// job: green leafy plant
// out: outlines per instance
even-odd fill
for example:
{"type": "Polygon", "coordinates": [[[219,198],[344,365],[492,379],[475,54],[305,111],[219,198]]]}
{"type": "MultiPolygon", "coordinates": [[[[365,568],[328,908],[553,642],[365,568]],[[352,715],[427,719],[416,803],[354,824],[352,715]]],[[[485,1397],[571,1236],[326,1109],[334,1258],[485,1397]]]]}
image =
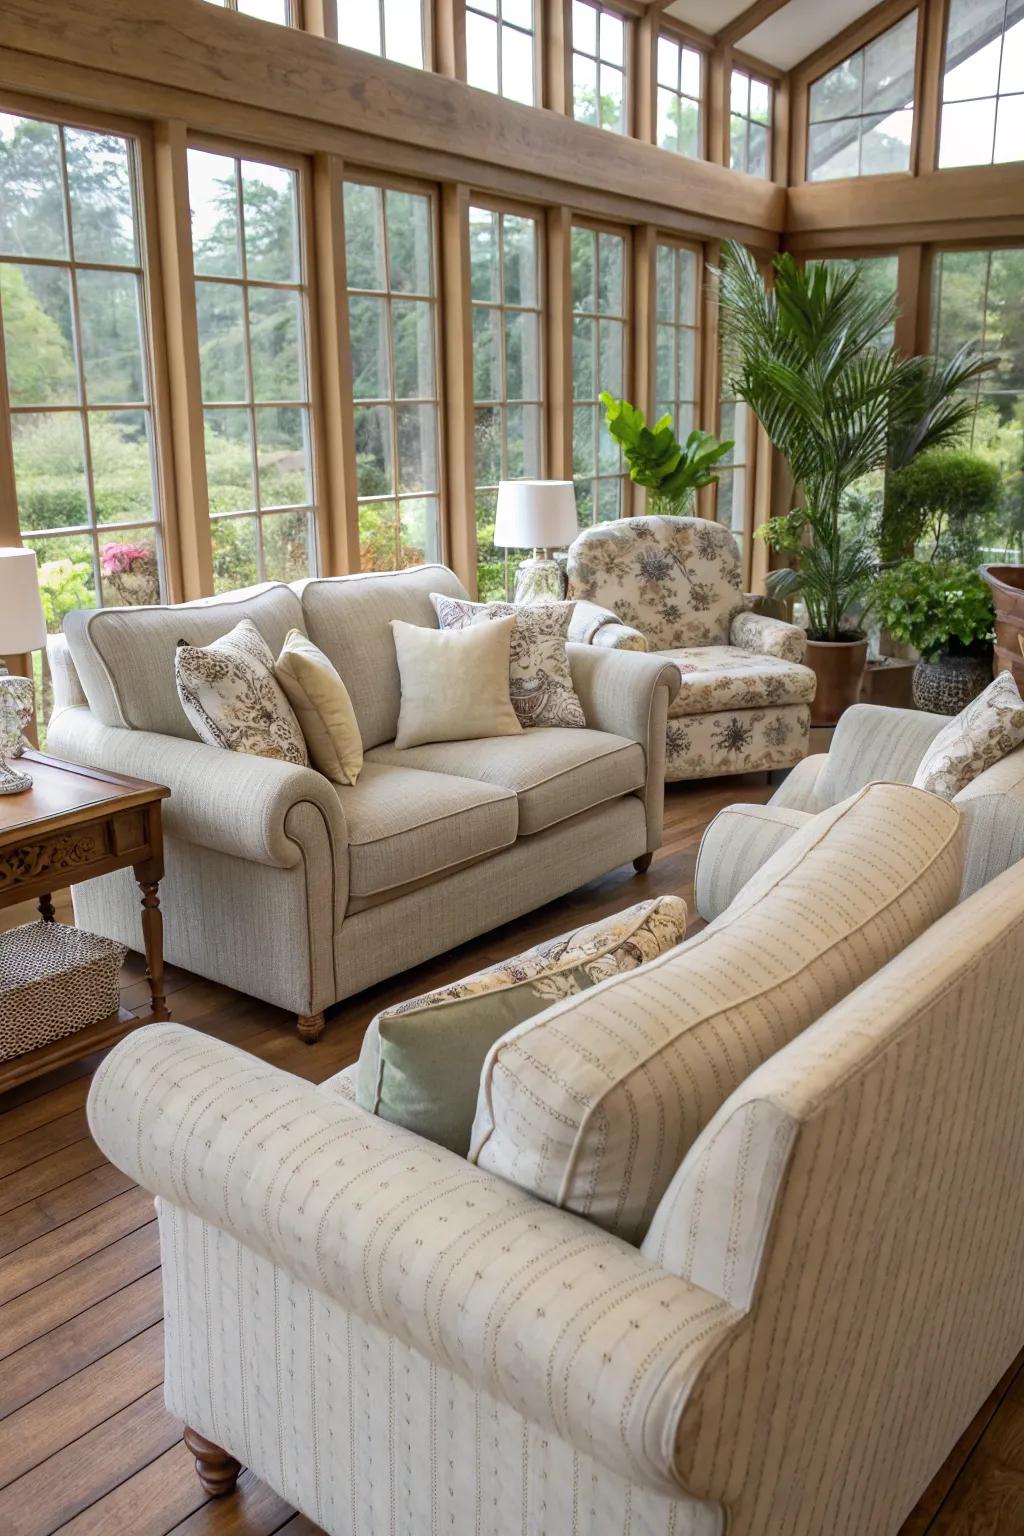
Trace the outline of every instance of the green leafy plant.
{"type": "Polygon", "coordinates": [[[718,481],[712,469],[733,447],[733,441],[721,442],[711,434],[696,430],[690,433],[684,445],[679,442],[672,428],[671,417],[666,414],[649,429],[643,412],[625,400],[616,400],[607,391],[601,394],[610,435],[622,446],[632,480],[650,492],[651,510],[657,513],[682,514],[687,510],[696,490],[718,481]]]}
{"type": "Polygon", "coordinates": [[[884,563],[911,557],[920,544],[930,545],[930,558],[937,561],[956,559],[972,565],[979,561],[984,540],[1000,511],[1003,497],[1002,475],[999,466],[977,454],[961,449],[928,449],[888,475],[886,497],[879,533],[879,552],[884,563]]]}
{"type": "Polygon", "coordinates": [[[42,606],[48,631],[55,634],[61,630],[64,617],[75,610],[94,606],[95,600],[90,586],[92,571],[90,563],[61,558],[42,562],[39,568],[38,577],[42,606]]]}
{"type": "Polygon", "coordinates": [[[937,562],[908,559],[881,574],[874,591],[875,614],[896,641],[914,646],[927,661],[941,654],[960,655],[982,654],[991,643],[994,635],[994,615],[990,589],[980,576],[960,561],[937,562]]]}
{"type": "Polygon", "coordinates": [[[769,288],[751,254],[737,242],[727,242],[720,284],[727,366],[732,391],[754,409],[775,447],[783,454],[804,497],[803,506],[759,530],[773,547],[795,558],[793,567],[768,573],[768,591],[775,598],[801,597],[806,604],[812,638],[831,641],[859,637],[854,611],[866,611],[879,563],[867,533],[843,515],[844,499],[862,477],[911,458],[922,448],[945,444],[963,428],[964,402],[948,394],[982,365],[976,358],[942,370],[926,358],[902,358],[887,342],[897,312],[894,298],[872,292],[858,267],[809,263],[801,268],[789,253],[774,258],[774,284],[769,288]]]}

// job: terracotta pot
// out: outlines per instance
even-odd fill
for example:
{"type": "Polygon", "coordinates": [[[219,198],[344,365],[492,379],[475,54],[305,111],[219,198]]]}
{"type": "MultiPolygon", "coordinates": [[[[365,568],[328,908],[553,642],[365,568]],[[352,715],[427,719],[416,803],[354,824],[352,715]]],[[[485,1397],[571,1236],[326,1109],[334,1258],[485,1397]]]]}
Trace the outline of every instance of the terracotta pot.
{"type": "Polygon", "coordinates": [[[1019,689],[1024,688],[1024,565],[980,565],[979,573],[992,589],[995,612],[995,628],[996,636],[992,667],[993,676],[1009,668],[1019,689]]]}
{"type": "Polygon", "coordinates": [[[919,710],[946,715],[956,715],[989,684],[992,674],[991,663],[987,654],[983,657],[941,655],[934,661],[920,660],[915,669],[913,683],[914,703],[919,710]]]}
{"type": "Polygon", "coordinates": [[[820,641],[809,639],[807,643],[806,662],[816,673],[817,683],[815,698],[811,706],[811,726],[834,726],[844,711],[858,702],[867,658],[868,642],[864,639],[841,641],[820,641]]]}

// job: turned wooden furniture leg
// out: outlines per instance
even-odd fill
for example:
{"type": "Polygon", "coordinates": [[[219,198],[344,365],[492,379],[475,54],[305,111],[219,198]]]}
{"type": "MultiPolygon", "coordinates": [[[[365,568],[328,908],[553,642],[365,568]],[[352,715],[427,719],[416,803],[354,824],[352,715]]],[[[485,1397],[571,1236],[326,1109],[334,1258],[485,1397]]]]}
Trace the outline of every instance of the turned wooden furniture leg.
{"type": "Polygon", "coordinates": [[[297,1027],[300,1038],[307,1044],[313,1044],[321,1038],[325,1025],[325,1019],[323,1011],[315,1014],[297,1016],[297,1027]]]}
{"type": "Polygon", "coordinates": [[[651,865],[653,858],[653,852],[648,852],[633,860],[634,868],[638,874],[642,874],[648,871],[651,865]]]}
{"type": "Polygon", "coordinates": [[[51,894],[47,893],[39,896],[38,901],[38,909],[43,920],[50,923],[55,922],[55,911],[51,894]]]}
{"type": "Polygon", "coordinates": [[[213,1497],[223,1497],[233,1492],[242,1466],[235,1458],[191,1428],[186,1426],[183,1432],[184,1443],[195,1458],[195,1467],[201,1485],[206,1493],[213,1497]]]}

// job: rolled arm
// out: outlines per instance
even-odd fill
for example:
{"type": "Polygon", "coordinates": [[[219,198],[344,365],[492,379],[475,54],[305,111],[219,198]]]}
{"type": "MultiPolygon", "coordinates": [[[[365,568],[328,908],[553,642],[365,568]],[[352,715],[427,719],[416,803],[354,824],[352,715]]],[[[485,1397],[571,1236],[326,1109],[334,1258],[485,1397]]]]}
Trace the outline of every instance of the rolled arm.
{"type": "Polygon", "coordinates": [[[738,614],[733,618],[730,628],[730,641],[732,645],[751,652],[775,657],[795,663],[804,663],[806,651],[806,633],[802,628],[767,614],[748,610],[738,614]]]}
{"type": "Polygon", "coordinates": [[[595,645],[600,647],[644,652],[648,650],[646,638],[638,629],[622,623],[612,611],[585,600],[576,600],[568,632],[568,640],[572,642],[595,645]]]}
{"type": "Polygon", "coordinates": [[[948,722],[945,716],[878,705],[858,704],[844,712],[836,729],[819,782],[819,792],[827,805],[833,805],[877,780],[911,784],[926,749],[937,734],[948,722]]]}
{"type": "Polygon", "coordinates": [[[171,1025],[146,1027],[123,1040],[98,1068],[89,1097],[89,1124],[102,1150],[142,1187],[217,1227],[312,1288],[621,1474],[664,1491],[675,1491],[676,1430],[700,1370],[743,1315],[724,1300],[663,1269],[617,1238],[534,1198],[442,1149],[215,1039],[171,1025]]]}
{"type": "Polygon", "coordinates": [[[172,794],[163,807],[163,830],[181,841],[283,869],[297,865],[303,856],[302,843],[288,828],[289,814],[299,806],[313,807],[336,861],[347,857],[347,828],[339,797],[328,780],[311,768],[217,748],[203,743],[153,733],[105,726],[86,708],[58,709],[48,726],[49,749],[70,761],[167,784],[172,794]]]}

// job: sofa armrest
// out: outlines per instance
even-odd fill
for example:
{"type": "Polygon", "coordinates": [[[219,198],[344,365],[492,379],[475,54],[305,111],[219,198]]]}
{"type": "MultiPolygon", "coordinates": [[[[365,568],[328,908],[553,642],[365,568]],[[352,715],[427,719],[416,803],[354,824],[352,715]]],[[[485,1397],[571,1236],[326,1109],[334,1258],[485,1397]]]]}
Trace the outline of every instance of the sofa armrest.
{"type": "Polygon", "coordinates": [[[700,916],[709,923],[724,912],[749,879],[803,826],[812,818],[809,813],[760,804],[742,804],[723,808],[704,831],[699,849],[695,877],[695,906],[700,916]]]}
{"type": "Polygon", "coordinates": [[[767,803],[772,806],[781,809],[815,813],[828,808],[831,802],[826,801],[820,791],[821,779],[827,760],[827,753],[815,753],[803,759],[792,768],[767,803]]]}
{"type": "Polygon", "coordinates": [[[646,652],[648,648],[646,638],[639,630],[622,623],[612,611],[585,600],[576,600],[568,632],[568,641],[596,645],[601,647],[646,652]]]}
{"type": "Polygon", "coordinates": [[[838,723],[819,782],[819,792],[827,805],[834,805],[874,781],[911,783],[927,747],[948,721],[947,717],[918,711],[859,703],[845,711],[838,723]]]}
{"type": "Polygon", "coordinates": [[[317,812],[335,861],[345,858],[348,840],[345,818],[338,795],[328,780],[311,768],[225,750],[195,741],[104,725],[86,708],[63,708],[53,715],[48,730],[48,749],[70,761],[167,784],[172,794],[163,804],[163,830],[172,837],[258,863],[285,868],[297,865],[305,854],[302,845],[288,830],[289,813],[298,806],[310,806],[317,812]]]}
{"type": "Polygon", "coordinates": [[[806,633],[802,628],[766,614],[753,611],[744,611],[734,616],[730,628],[730,641],[732,645],[751,652],[775,657],[798,664],[804,662],[806,651],[806,633]]]}
{"type": "Polygon", "coordinates": [[[126,1037],[96,1071],[89,1098],[89,1124],[102,1150],[143,1188],[215,1226],[317,1292],[631,1480],[675,1493],[676,1431],[692,1389],[706,1363],[744,1314],[720,1298],[663,1269],[617,1238],[486,1173],[447,1151],[213,1038],[176,1026],[153,1025],[126,1037]]]}

